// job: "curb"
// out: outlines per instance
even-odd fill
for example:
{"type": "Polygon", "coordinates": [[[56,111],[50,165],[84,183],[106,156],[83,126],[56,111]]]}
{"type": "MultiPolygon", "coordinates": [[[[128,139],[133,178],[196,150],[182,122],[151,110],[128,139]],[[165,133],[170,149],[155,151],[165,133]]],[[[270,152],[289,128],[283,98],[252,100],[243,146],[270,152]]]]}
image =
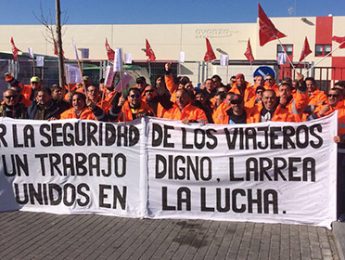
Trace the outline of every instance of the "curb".
{"type": "Polygon", "coordinates": [[[345,223],[337,222],[333,222],[332,225],[332,232],[334,236],[336,245],[340,259],[343,260],[345,259],[345,223]]]}

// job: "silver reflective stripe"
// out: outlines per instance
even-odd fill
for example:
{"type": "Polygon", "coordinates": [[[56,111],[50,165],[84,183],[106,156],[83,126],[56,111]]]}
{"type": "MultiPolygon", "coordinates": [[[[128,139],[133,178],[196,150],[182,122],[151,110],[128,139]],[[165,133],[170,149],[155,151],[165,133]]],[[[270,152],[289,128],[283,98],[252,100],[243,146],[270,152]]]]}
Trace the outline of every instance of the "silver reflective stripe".
{"type": "Polygon", "coordinates": [[[296,107],[295,101],[293,98],[292,105],[292,110],[293,114],[299,114],[296,107]]]}

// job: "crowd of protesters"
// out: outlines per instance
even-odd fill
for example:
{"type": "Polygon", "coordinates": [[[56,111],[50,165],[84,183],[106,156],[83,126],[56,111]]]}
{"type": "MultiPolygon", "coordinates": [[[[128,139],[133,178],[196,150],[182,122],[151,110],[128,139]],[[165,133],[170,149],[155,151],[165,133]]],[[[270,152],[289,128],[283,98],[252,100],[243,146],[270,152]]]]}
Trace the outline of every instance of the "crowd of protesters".
{"type": "MultiPolygon", "coordinates": [[[[223,84],[221,79],[217,74],[207,79],[200,87],[195,88],[189,78],[185,76],[178,77],[171,72],[171,64],[167,63],[165,67],[165,75],[159,76],[152,85],[147,84],[144,77],[136,78],[136,84],[127,88],[123,91],[117,92],[114,84],[107,87],[102,79],[98,85],[90,84],[88,76],[83,77],[83,83],[77,85],[44,87],[37,76],[32,77],[29,85],[23,85],[9,73],[5,73],[5,80],[8,84],[8,88],[3,92],[3,99],[0,105],[0,117],[8,117],[18,119],[47,120],[69,119],[73,118],[82,119],[115,122],[126,122],[147,116],[178,120],[186,124],[196,122],[204,124],[208,123],[221,124],[245,124],[272,121],[293,122],[303,122],[317,119],[338,110],[338,135],[334,137],[334,141],[338,143],[339,151],[345,147],[345,81],[338,81],[326,92],[319,90],[315,78],[309,77],[304,79],[302,75],[297,73],[297,79],[284,78],[278,85],[272,75],[256,76],[253,83],[247,82],[243,74],[238,74],[231,77],[229,84],[223,84]]],[[[342,173],[345,166],[345,153],[338,153],[338,213],[345,213],[345,188],[345,178],[342,173]]],[[[342,215],[341,221],[345,221],[345,215],[342,215]]]]}
{"type": "Polygon", "coordinates": [[[318,89],[315,79],[310,76],[304,79],[302,75],[297,73],[296,81],[286,77],[278,85],[272,75],[256,76],[253,83],[246,81],[243,73],[232,76],[229,84],[223,84],[221,79],[217,74],[205,80],[201,87],[195,88],[189,78],[185,76],[176,77],[171,71],[171,64],[167,63],[165,67],[165,75],[159,76],[152,85],[147,84],[144,77],[137,78],[136,84],[121,92],[116,92],[114,85],[105,86],[103,80],[97,85],[90,84],[87,76],[83,77],[83,83],[77,85],[42,87],[40,79],[36,76],[32,77],[29,85],[23,85],[9,73],[5,73],[5,80],[9,85],[3,94],[3,100],[0,107],[0,116],[19,119],[50,120],[75,118],[93,120],[117,122],[129,121],[146,116],[152,116],[169,119],[180,120],[184,123],[244,124],[271,121],[296,122],[303,122],[322,117],[338,110],[339,135],[334,138],[336,142],[345,144],[345,81],[339,81],[326,93],[318,89]]]}

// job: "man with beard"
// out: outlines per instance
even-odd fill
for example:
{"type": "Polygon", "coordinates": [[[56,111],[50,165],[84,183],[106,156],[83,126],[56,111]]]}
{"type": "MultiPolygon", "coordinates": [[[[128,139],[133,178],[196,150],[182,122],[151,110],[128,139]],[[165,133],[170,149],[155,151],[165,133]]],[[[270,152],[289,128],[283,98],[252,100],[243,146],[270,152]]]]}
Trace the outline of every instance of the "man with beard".
{"type": "MultiPolygon", "coordinates": [[[[117,121],[124,122],[132,121],[133,120],[147,116],[154,116],[154,112],[152,110],[145,102],[141,100],[141,95],[140,91],[137,87],[133,87],[129,89],[127,99],[122,106],[120,112],[117,117],[117,121]]],[[[110,113],[114,115],[117,112],[113,113],[117,109],[114,105],[111,109],[110,113]]]]}
{"type": "Polygon", "coordinates": [[[1,104],[0,105],[0,117],[8,117],[16,119],[26,119],[27,117],[27,113],[24,104],[19,102],[19,98],[18,94],[15,90],[11,89],[8,89],[4,91],[3,96],[3,100],[1,104]]]}

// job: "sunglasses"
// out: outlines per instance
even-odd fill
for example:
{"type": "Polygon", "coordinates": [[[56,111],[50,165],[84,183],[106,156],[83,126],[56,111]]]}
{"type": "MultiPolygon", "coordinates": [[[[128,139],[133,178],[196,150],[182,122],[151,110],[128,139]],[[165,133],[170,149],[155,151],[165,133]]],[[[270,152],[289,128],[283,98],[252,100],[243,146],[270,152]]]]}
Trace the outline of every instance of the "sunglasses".
{"type": "Polygon", "coordinates": [[[18,97],[15,95],[11,95],[9,96],[4,96],[4,98],[9,99],[18,97]]]}
{"type": "Polygon", "coordinates": [[[337,98],[339,96],[336,94],[328,94],[328,97],[332,97],[337,98]]]}

